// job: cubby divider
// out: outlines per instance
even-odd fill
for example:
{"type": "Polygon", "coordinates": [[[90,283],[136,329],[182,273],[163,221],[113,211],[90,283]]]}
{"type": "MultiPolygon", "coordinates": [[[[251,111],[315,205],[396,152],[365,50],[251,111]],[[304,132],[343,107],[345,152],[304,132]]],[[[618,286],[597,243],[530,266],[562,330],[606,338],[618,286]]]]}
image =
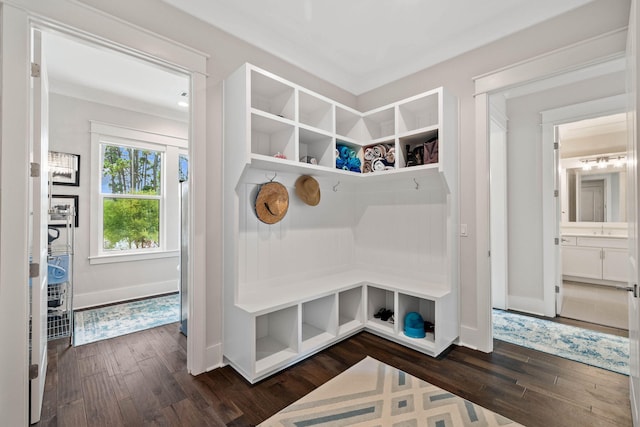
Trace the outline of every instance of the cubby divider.
{"type": "Polygon", "coordinates": [[[363,296],[362,287],[358,285],[358,287],[339,292],[338,296],[339,316],[338,322],[339,330],[339,334],[343,334],[362,327],[363,323],[363,296]]]}

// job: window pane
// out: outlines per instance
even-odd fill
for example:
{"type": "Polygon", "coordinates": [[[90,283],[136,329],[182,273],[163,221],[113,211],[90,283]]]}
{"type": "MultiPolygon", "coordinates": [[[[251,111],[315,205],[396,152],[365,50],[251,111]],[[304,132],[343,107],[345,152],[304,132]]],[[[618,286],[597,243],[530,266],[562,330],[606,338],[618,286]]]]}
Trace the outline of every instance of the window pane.
{"type": "Polygon", "coordinates": [[[103,144],[102,149],[103,161],[101,190],[103,194],[148,194],[159,195],[161,191],[161,153],[156,151],[138,149],[129,147],[109,145],[103,144]]]}
{"type": "Polygon", "coordinates": [[[179,155],[178,161],[179,181],[183,182],[188,180],[188,156],[184,155],[179,155]]]}
{"type": "Polygon", "coordinates": [[[122,198],[103,198],[103,249],[107,251],[113,251],[149,248],[156,248],[160,246],[159,232],[160,214],[160,200],[122,198]]]}

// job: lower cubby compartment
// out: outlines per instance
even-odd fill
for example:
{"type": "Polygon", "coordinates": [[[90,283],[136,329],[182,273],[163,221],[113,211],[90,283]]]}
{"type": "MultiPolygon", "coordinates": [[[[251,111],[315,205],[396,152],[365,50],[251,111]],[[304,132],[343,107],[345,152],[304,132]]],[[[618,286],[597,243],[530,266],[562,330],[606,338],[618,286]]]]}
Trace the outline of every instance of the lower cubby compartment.
{"type": "Polygon", "coordinates": [[[408,336],[404,331],[404,326],[405,318],[408,313],[415,312],[419,314],[425,322],[433,324],[435,323],[435,314],[436,306],[434,301],[410,295],[399,293],[398,296],[397,318],[398,328],[398,334],[408,339],[419,341],[426,341],[432,343],[435,341],[434,331],[427,331],[425,338],[416,338],[408,336]]]}
{"type": "Polygon", "coordinates": [[[362,288],[360,285],[359,287],[339,292],[338,297],[339,316],[338,318],[339,334],[344,334],[361,327],[363,323],[362,316],[362,288]]]}
{"type": "Polygon", "coordinates": [[[336,336],[337,329],[336,318],[336,300],[335,293],[318,299],[306,302],[302,304],[302,340],[301,344],[303,352],[325,344],[336,336]]]}
{"type": "Polygon", "coordinates": [[[386,332],[394,332],[395,312],[392,317],[376,317],[377,313],[381,313],[381,310],[389,310],[392,312],[395,310],[394,295],[393,291],[388,290],[372,286],[367,286],[367,322],[368,326],[382,330],[386,332]]]}
{"type": "Polygon", "coordinates": [[[256,317],[256,345],[255,349],[256,367],[256,373],[284,362],[296,356],[298,352],[298,313],[297,306],[292,306],[283,309],[262,315],[256,317]]]}

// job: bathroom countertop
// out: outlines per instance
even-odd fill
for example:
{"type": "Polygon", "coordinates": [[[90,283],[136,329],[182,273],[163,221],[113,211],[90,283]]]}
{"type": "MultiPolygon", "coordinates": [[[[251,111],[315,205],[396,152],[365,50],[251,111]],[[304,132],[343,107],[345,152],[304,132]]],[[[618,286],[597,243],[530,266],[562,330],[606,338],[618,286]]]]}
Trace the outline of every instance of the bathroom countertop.
{"type": "Polygon", "coordinates": [[[604,238],[628,239],[627,235],[604,234],[586,233],[579,233],[570,232],[566,233],[561,233],[561,236],[566,237],[583,237],[604,238]]]}

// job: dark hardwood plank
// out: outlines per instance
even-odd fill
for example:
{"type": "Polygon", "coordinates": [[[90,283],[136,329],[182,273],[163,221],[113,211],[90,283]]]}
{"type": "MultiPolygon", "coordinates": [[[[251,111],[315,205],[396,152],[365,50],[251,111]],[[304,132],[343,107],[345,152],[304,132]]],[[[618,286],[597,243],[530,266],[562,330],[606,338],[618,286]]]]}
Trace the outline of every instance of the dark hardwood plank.
{"type": "Polygon", "coordinates": [[[491,355],[455,345],[439,358],[429,357],[369,333],[360,333],[256,384],[250,384],[228,366],[194,377],[186,372],[186,338],[179,332],[177,323],[125,336],[87,347],[51,349],[42,420],[38,425],[94,425],[92,419],[104,420],[115,417],[111,425],[252,426],[258,424],[366,357],[370,356],[530,427],[579,426],[631,426],[628,377],[608,371],[496,340],[491,355]],[[77,391],[77,382],[82,382],[81,392],[77,391]]]}
{"type": "Polygon", "coordinates": [[[83,378],[83,389],[85,410],[87,417],[92,426],[122,426],[124,425],[116,398],[107,375],[104,371],[93,375],[83,378]]]}

